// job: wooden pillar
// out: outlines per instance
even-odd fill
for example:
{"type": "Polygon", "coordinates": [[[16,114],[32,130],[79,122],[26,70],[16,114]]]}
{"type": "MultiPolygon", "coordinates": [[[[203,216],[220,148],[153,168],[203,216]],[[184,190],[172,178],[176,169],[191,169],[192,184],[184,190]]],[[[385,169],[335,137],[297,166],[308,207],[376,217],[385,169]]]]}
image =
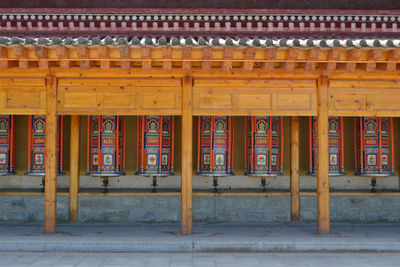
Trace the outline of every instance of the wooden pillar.
{"type": "Polygon", "coordinates": [[[317,107],[317,136],[318,140],[317,149],[317,212],[317,222],[318,234],[329,234],[330,232],[329,198],[329,168],[328,139],[328,90],[328,80],[325,76],[318,80],[317,91],[318,106],[317,107]]]}
{"type": "Polygon", "coordinates": [[[291,157],[290,162],[290,179],[291,201],[291,221],[299,221],[300,215],[300,192],[299,194],[300,189],[299,168],[299,117],[294,115],[291,119],[291,124],[290,153],[291,157]]]}
{"type": "Polygon", "coordinates": [[[70,167],[69,190],[69,217],[70,221],[76,221],[78,218],[78,203],[79,181],[80,177],[79,176],[79,162],[80,130],[80,115],[71,115],[71,125],[70,148],[70,167]]]}
{"type": "Polygon", "coordinates": [[[181,230],[182,234],[192,234],[193,223],[192,216],[192,136],[193,132],[192,117],[192,80],[190,75],[186,75],[183,80],[182,97],[182,166],[181,189],[181,230]]]}
{"type": "Polygon", "coordinates": [[[46,102],[46,123],[45,132],[46,136],[45,141],[45,194],[44,217],[44,232],[48,234],[56,233],[56,207],[57,175],[57,125],[56,102],[56,82],[53,75],[47,75],[46,102]]]}

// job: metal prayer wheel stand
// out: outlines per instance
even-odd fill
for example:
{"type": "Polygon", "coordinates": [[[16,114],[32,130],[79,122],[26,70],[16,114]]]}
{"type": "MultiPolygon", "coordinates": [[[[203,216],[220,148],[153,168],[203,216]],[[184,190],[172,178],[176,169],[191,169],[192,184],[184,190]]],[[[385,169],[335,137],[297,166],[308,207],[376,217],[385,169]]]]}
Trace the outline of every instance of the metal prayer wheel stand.
{"type": "Polygon", "coordinates": [[[174,126],[175,120],[174,116],[139,116],[137,120],[137,166],[136,175],[139,175],[153,178],[152,182],[153,192],[157,192],[157,177],[165,177],[174,175],[174,126]]]}
{"type": "Polygon", "coordinates": [[[102,192],[107,193],[109,184],[109,177],[116,177],[125,175],[126,151],[126,118],[119,116],[88,116],[87,129],[87,174],[96,177],[100,177],[104,188],[102,192]]]}
{"type": "MultiPolygon", "coordinates": [[[[39,115],[31,115],[28,119],[28,161],[28,166],[26,174],[32,176],[42,176],[42,192],[44,192],[45,186],[45,134],[46,120],[45,116],[39,115]]],[[[57,120],[57,175],[63,175],[63,117],[58,115],[57,120]]]]}
{"type": "MultiPolygon", "coordinates": [[[[329,176],[341,176],[345,175],[344,170],[344,136],[343,117],[329,117],[328,122],[329,130],[328,128],[329,156],[329,176]]],[[[309,136],[308,134],[309,141],[309,160],[308,175],[316,176],[317,174],[317,117],[309,117],[309,136]]]]}
{"type": "Polygon", "coordinates": [[[276,116],[272,117],[266,116],[253,116],[245,118],[245,145],[246,149],[245,158],[245,175],[251,177],[260,177],[261,179],[262,192],[266,192],[266,178],[273,178],[283,175],[283,121],[282,117],[276,116]]]}
{"type": "Polygon", "coordinates": [[[395,172],[394,167],[394,151],[393,118],[383,117],[363,117],[354,119],[355,159],[355,175],[371,178],[371,192],[376,192],[377,178],[383,178],[393,176],[395,172]]]}
{"type": "Polygon", "coordinates": [[[234,175],[233,171],[234,153],[234,119],[230,116],[198,116],[198,134],[197,167],[197,175],[213,177],[214,192],[218,193],[218,177],[221,177],[234,175]]]}
{"type": "Polygon", "coordinates": [[[13,115],[1,115],[0,118],[0,175],[6,175],[15,174],[15,153],[14,149],[15,145],[15,119],[13,115]]]}

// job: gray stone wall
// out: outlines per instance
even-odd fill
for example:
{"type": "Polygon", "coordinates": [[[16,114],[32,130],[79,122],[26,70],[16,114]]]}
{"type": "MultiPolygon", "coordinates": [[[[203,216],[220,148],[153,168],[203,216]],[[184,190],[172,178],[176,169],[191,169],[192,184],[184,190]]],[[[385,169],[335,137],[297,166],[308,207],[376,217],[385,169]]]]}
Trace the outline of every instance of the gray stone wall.
{"type": "Polygon", "coordinates": [[[279,223],[289,222],[290,218],[290,198],[284,196],[264,197],[263,196],[257,197],[235,196],[236,197],[226,196],[195,196],[193,199],[193,217],[195,222],[275,222],[281,222],[279,223]]]}
{"type": "MultiPolygon", "coordinates": [[[[110,222],[127,223],[131,222],[150,223],[172,223],[180,221],[180,197],[174,196],[137,196],[133,197],[79,197],[79,222],[110,222]]],[[[194,196],[193,201],[193,217],[195,222],[208,223],[231,222],[237,223],[254,222],[283,223],[290,222],[290,198],[283,196],[256,197],[206,196],[194,196]]],[[[343,197],[333,196],[330,202],[331,222],[360,222],[364,223],[385,222],[400,222],[400,198],[387,196],[365,197],[343,197]]],[[[0,196],[0,222],[6,222],[11,221],[30,222],[42,221],[44,214],[44,198],[39,196],[0,196]]],[[[316,198],[311,196],[301,197],[301,222],[316,222],[316,198]]],[[[68,222],[68,197],[58,197],[57,208],[57,219],[61,222],[68,222]]]]}
{"type": "Polygon", "coordinates": [[[79,202],[79,220],[86,222],[136,222],[147,223],[170,222],[180,222],[180,197],[174,196],[154,196],[150,197],[142,196],[136,196],[134,197],[80,197],[79,202]]]}
{"type": "MultiPolygon", "coordinates": [[[[43,221],[44,215],[44,198],[40,196],[0,196],[0,221],[6,222],[7,221],[35,222],[39,221],[43,221]]],[[[69,206],[68,197],[57,197],[57,219],[60,221],[68,221],[68,214],[69,206]]]]}
{"type": "MultiPolygon", "coordinates": [[[[4,190],[11,189],[41,189],[41,177],[21,176],[14,175],[12,176],[1,177],[0,182],[0,189],[4,190]]],[[[260,189],[260,179],[258,178],[244,176],[237,174],[236,176],[220,177],[218,181],[220,189],[260,189]]],[[[353,176],[343,176],[339,177],[330,177],[330,188],[337,190],[341,190],[360,189],[369,190],[371,181],[369,178],[353,176]]],[[[140,189],[146,189],[151,188],[152,179],[148,177],[132,176],[122,176],[120,177],[113,177],[109,179],[110,184],[109,189],[127,189],[131,188],[140,189]]],[[[290,186],[290,176],[284,176],[280,177],[267,179],[267,187],[270,189],[285,190],[289,190],[290,186]]],[[[399,190],[399,179],[396,175],[391,177],[377,179],[377,190],[399,190]]],[[[102,189],[102,182],[100,178],[80,175],[80,189],[95,188],[102,189]]],[[[168,189],[175,189],[180,188],[180,176],[171,176],[158,179],[159,188],[168,189]]],[[[205,177],[193,175],[193,189],[213,189],[213,181],[211,177],[205,177]]],[[[300,181],[302,190],[316,190],[316,177],[310,176],[301,176],[300,181]]],[[[69,176],[57,176],[57,187],[60,189],[69,189],[69,176]]]]}
{"type": "MultiPolygon", "coordinates": [[[[385,222],[400,222],[400,197],[389,196],[349,197],[333,196],[330,199],[330,214],[332,222],[360,222],[364,223],[385,222]]],[[[301,221],[308,222],[316,221],[317,215],[316,206],[317,208],[316,197],[306,196],[308,197],[301,197],[301,221]]]]}

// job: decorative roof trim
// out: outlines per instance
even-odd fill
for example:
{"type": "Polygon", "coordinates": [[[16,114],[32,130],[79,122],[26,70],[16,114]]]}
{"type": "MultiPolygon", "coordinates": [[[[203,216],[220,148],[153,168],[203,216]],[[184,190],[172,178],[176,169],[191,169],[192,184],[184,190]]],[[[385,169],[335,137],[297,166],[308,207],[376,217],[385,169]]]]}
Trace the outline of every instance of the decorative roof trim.
{"type": "Polygon", "coordinates": [[[244,38],[235,39],[227,38],[194,38],[190,37],[186,38],[178,38],[174,37],[168,38],[164,37],[158,38],[137,38],[139,37],[127,38],[120,37],[118,38],[108,37],[100,39],[96,37],[91,39],[82,37],[76,38],[42,38],[38,38],[0,37],[0,46],[10,46],[14,45],[25,46],[77,46],[81,45],[86,46],[152,46],[183,46],[206,47],[256,47],[309,48],[400,48],[400,39],[283,39],[264,39],[252,38],[254,39],[244,38]]]}
{"type": "Polygon", "coordinates": [[[247,14],[309,14],[326,14],[355,15],[393,15],[400,14],[400,9],[302,9],[256,8],[249,8],[245,9],[241,8],[78,8],[50,8],[46,7],[45,9],[41,8],[0,8],[0,13],[9,14],[118,14],[178,14],[247,14]]]}
{"type": "Polygon", "coordinates": [[[290,21],[294,22],[299,21],[321,21],[344,22],[391,22],[400,21],[400,13],[386,14],[377,14],[365,13],[357,14],[333,12],[329,13],[323,13],[316,10],[309,13],[297,13],[281,12],[273,11],[267,13],[253,9],[253,13],[240,12],[236,13],[184,13],[162,13],[158,12],[118,13],[85,13],[81,14],[77,13],[28,13],[24,12],[18,13],[0,13],[0,20],[5,21],[60,21],[64,20],[73,21],[155,21],[159,20],[168,21],[224,21],[290,21]]]}
{"type": "Polygon", "coordinates": [[[163,13],[160,9],[160,13],[98,13],[94,14],[82,13],[0,13],[0,32],[3,36],[62,37],[96,37],[115,36],[128,37],[139,36],[143,37],[154,36],[158,38],[162,36],[204,36],[228,38],[229,37],[287,38],[320,39],[332,38],[345,39],[365,38],[372,39],[397,39],[400,35],[400,13],[384,14],[302,13],[263,13],[256,10],[252,13],[163,13]]]}

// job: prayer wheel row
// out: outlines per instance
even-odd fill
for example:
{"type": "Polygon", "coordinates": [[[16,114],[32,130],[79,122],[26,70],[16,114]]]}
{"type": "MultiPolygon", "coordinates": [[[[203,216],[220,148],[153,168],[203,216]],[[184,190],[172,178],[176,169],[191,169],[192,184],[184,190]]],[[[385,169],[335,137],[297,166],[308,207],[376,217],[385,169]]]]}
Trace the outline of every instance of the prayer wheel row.
{"type": "MultiPolygon", "coordinates": [[[[126,117],[120,116],[88,116],[87,143],[87,175],[105,177],[125,175],[126,167],[126,117]]],[[[354,118],[355,174],[360,176],[377,177],[394,175],[393,119],[384,117],[362,117],[354,118]]],[[[245,155],[245,175],[257,177],[273,177],[283,175],[283,124],[282,117],[276,116],[247,116],[245,120],[245,131],[244,145],[246,149],[245,155]]],[[[137,122],[137,175],[156,177],[174,175],[174,116],[139,116],[137,122]]],[[[198,121],[198,139],[197,174],[211,177],[229,176],[234,174],[234,118],[229,116],[199,116],[198,121]]],[[[45,116],[29,116],[28,147],[28,162],[27,175],[44,176],[45,131],[46,123],[45,116]]],[[[342,117],[330,117],[328,122],[329,128],[329,174],[333,176],[344,175],[344,126],[342,117]]],[[[0,174],[5,175],[15,173],[14,161],[15,124],[13,115],[0,116],[0,174]]],[[[308,174],[317,175],[317,122],[316,117],[309,117],[309,161],[308,174]]],[[[63,117],[58,115],[57,126],[57,170],[59,174],[63,174],[63,117]]]]}

